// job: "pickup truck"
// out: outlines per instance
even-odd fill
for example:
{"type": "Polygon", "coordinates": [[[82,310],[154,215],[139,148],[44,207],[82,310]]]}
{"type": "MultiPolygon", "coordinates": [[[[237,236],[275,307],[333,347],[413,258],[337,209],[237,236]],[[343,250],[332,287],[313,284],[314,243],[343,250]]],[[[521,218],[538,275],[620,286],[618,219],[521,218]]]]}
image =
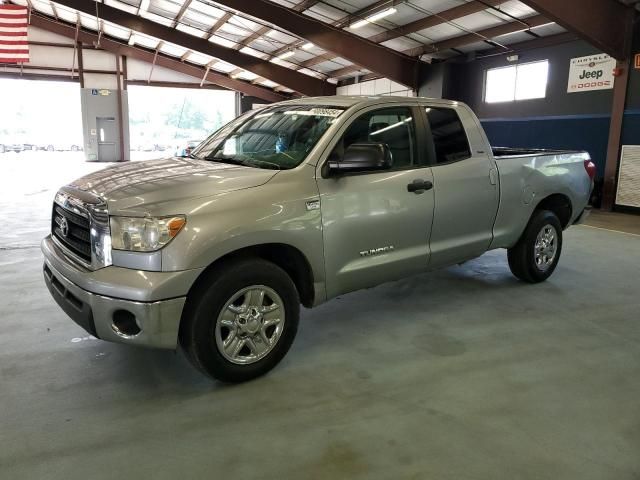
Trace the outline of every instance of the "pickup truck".
{"type": "Polygon", "coordinates": [[[203,141],[188,157],[128,163],[92,173],[58,190],[52,207],[51,234],[43,240],[45,282],[54,299],[73,320],[98,339],[174,350],[181,344],[191,362],[209,376],[225,382],[246,381],[270,371],[289,350],[299,325],[300,304],[310,309],[337,296],[422,272],[461,263],[494,249],[506,249],[510,271],[523,282],[542,282],[554,272],[561,254],[563,230],[584,218],[596,168],[587,153],[491,148],[478,119],[466,105],[453,101],[417,98],[335,96],[290,100],[241,115],[203,141]]]}

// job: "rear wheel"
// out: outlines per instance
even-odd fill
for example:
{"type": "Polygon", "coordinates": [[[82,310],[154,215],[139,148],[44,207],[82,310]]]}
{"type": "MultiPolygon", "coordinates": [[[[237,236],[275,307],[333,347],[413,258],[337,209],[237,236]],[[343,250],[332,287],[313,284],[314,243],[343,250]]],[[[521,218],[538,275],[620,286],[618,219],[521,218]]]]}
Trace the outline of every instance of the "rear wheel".
{"type": "Polygon", "coordinates": [[[181,324],[180,341],[192,363],[202,371],[212,377],[225,382],[240,382],[249,380],[264,374],[273,368],[289,350],[297,331],[300,303],[296,287],[286,272],[273,263],[256,258],[231,262],[212,271],[189,296],[181,324]]]}
{"type": "Polygon", "coordinates": [[[511,272],[520,280],[530,283],[536,283],[544,281],[554,272],[560,257],[562,246],[562,226],[558,218],[553,212],[546,210],[540,210],[535,212],[517,244],[512,248],[508,250],[508,261],[511,272]]]}

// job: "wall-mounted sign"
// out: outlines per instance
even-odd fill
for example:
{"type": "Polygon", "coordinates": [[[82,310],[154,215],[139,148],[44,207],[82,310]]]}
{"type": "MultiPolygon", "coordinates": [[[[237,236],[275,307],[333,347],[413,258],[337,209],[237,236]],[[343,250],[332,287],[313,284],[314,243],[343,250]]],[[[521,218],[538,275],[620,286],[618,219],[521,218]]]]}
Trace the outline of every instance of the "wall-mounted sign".
{"type": "Polygon", "coordinates": [[[96,89],[91,89],[91,95],[96,96],[98,95],[98,90],[96,89]]]}
{"type": "Polygon", "coordinates": [[[95,136],[97,136],[97,129],[90,129],[90,135],[95,136]]]}
{"type": "Polygon", "coordinates": [[[634,63],[635,69],[640,69],[640,54],[636,54],[635,57],[635,61],[634,63]]]}
{"type": "Polygon", "coordinates": [[[571,60],[570,67],[568,87],[568,93],[575,93],[588,91],[612,89],[614,85],[614,70],[616,67],[616,60],[606,54],[597,54],[597,55],[575,58],[571,60]]]}
{"type": "Polygon", "coordinates": [[[99,94],[102,96],[109,96],[111,92],[107,89],[101,89],[100,91],[99,89],[99,94]]]}

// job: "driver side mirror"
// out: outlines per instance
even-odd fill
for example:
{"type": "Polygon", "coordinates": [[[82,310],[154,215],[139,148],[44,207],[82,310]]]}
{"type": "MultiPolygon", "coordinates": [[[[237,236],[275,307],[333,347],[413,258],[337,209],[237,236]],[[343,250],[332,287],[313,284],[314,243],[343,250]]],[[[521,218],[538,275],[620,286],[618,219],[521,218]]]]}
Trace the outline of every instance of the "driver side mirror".
{"type": "Polygon", "coordinates": [[[393,164],[392,154],[387,144],[381,143],[354,143],[349,146],[344,153],[343,158],[339,161],[330,160],[328,163],[330,174],[337,174],[341,173],[386,170],[391,168],[393,164]]]}

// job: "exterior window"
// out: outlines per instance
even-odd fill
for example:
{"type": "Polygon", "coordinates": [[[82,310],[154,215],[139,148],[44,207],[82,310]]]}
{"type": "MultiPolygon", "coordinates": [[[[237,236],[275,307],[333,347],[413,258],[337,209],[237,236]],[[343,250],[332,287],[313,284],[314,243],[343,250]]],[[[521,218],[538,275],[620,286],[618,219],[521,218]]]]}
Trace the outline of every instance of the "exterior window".
{"type": "Polygon", "coordinates": [[[485,102],[492,103],[519,101],[523,100],[545,98],[548,79],[549,61],[543,61],[486,70],[485,93],[485,102]]]}
{"type": "Polygon", "coordinates": [[[348,146],[355,143],[386,143],[392,153],[394,169],[402,169],[417,163],[416,150],[415,122],[411,110],[406,107],[396,107],[377,110],[366,113],[359,117],[349,126],[342,139],[333,152],[340,158],[348,146]]]}
{"type": "Polygon", "coordinates": [[[437,164],[449,163],[466,159],[471,157],[471,153],[467,136],[461,121],[455,109],[430,107],[426,109],[427,116],[433,140],[437,164]]]}

